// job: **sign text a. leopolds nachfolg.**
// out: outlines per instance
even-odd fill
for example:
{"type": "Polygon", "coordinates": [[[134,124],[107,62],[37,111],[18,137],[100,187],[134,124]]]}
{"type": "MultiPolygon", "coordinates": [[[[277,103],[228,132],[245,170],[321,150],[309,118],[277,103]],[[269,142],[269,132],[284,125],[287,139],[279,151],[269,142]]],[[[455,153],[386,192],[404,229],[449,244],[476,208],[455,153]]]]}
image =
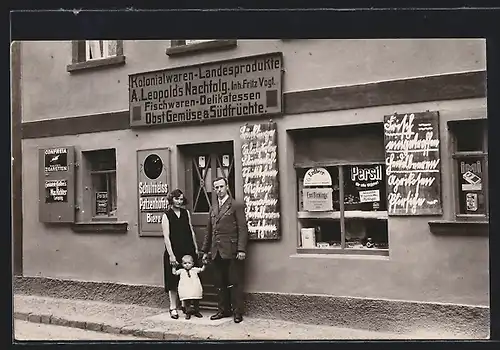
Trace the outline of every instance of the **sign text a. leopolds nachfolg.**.
{"type": "Polygon", "coordinates": [[[440,159],[439,121],[437,112],[421,112],[423,113],[400,114],[386,116],[384,125],[385,137],[388,213],[394,215],[432,215],[441,214],[440,159]]]}
{"type": "Polygon", "coordinates": [[[193,66],[176,68],[159,71],[135,74],[129,77],[129,96],[131,125],[136,126],[162,124],[166,125],[187,123],[218,119],[258,115],[267,115],[281,113],[281,81],[282,59],[281,53],[269,54],[209,63],[193,66]]]}

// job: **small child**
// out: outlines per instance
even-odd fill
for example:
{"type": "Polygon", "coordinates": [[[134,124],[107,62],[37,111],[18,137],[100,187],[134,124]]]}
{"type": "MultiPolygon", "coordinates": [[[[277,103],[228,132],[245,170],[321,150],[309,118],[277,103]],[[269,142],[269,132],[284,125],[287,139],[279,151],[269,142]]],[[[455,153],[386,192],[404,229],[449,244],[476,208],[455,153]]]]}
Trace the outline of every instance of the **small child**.
{"type": "Polygon", "coordinates": [[[192,315],[199,318],[203,317],[199,310],[199,300],[202,299],[203,289],[198,274],[205,270],[205,264],[200,268],[194,266],[194,261],[192,255],[184,255],[182,258],[182,268],[178,270],[174,267],[172,269],[172,274],[180,276],[178,291],[179,299],[185,303],[186,312],[185,313],[185,318],[190,319],[192,315]]]}

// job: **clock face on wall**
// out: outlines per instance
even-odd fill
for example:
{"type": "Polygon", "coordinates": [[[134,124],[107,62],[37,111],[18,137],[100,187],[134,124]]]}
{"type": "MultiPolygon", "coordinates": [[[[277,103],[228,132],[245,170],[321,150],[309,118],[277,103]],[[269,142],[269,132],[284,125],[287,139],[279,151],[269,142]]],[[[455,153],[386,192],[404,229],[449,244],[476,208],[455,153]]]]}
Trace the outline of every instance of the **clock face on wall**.
{"type": "Polygon", "coordinates": [[[156,154],[150,154],[145,159],[143,167],[144,173],[149,179],[153,180],[158,178],[161,174],[163,170],[163,163],[160,157],[156,154]]]}

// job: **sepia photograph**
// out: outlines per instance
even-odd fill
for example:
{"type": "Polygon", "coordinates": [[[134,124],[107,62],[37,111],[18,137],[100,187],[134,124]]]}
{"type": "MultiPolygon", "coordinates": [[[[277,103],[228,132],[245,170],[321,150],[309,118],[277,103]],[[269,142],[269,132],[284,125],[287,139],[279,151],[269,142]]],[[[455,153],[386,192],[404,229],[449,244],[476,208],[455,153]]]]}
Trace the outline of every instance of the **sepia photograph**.
{"type": "Polygon", "coordinates": [[[487,76],[486,38],[204,39],[96,40],[21,40],[11,43],[13,342],[88,340],[115,341],[340,340],[484,340],[490,338],[490,305],[487,76]]]}

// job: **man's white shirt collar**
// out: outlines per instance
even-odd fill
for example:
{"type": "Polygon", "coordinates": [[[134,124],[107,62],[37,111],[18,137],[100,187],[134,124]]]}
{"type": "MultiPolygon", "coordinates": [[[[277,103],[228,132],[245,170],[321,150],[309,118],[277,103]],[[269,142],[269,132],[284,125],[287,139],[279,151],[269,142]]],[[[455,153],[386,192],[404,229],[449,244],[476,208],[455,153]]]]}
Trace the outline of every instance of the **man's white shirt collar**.
{"type": "Polygon", "coordinates": [[[223,205],[229,197],[229,196],[227,193],[226,196],[220,200],[219,201],[219,207],[222,207],[223,205]]]}

